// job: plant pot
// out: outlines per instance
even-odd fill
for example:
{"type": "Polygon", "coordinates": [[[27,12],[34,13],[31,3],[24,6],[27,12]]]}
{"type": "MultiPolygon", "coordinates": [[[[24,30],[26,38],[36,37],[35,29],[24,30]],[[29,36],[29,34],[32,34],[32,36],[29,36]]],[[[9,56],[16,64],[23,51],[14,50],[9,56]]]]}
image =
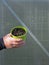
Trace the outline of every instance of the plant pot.
{"type": "Polygon", "coordinates": [[[11,31],[11,33],[13,38],[22,38],[24,41],[26,39],[26,35],[27,31],[25,27],[21,26],[18,26],[14,27],[11,31]]]}

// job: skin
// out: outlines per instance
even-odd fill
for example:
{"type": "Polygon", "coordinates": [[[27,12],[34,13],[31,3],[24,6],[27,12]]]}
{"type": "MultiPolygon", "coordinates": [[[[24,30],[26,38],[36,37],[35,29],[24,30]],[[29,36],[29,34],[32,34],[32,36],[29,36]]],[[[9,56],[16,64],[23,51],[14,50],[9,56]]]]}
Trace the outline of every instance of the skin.
{"type": "Polygon", "coordinates": [[[18,39],[12,38],[12,34],[10,33],[6,35],[3,37],[4,44],[6,47],[7,48],[16,48],[20,47],[26,43],[21,39],[20,38],[18,39]]]}

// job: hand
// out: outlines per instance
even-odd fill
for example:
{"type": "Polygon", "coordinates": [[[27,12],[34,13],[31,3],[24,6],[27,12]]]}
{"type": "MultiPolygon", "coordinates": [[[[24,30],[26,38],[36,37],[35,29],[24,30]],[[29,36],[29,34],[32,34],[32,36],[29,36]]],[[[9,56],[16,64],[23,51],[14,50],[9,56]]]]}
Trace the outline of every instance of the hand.
{"type": "Polygon", "coordinates": [[[6,48],[16,48],[21,46],[24,45],[24,41],[23,40],[19,38],[19,39],[12,38],[12,34],[10,33],[8,34],[3,37],[4,44],[6,48]]]}

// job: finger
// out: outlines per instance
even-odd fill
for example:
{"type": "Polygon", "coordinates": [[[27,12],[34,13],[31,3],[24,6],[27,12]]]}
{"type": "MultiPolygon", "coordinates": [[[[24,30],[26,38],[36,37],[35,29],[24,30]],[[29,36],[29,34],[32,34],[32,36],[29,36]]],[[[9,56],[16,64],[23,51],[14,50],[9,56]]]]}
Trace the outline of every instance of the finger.
{"type": "Polygon", "coordinates": [[[13,35],[10,33],[6,35],[9,37],[13,35]]]}
{"type": "Polygon", "coordinates": [[[20,47],[25,44],[24,41],[15,46],[16,48],[20,47]]]}
{"type": "Polygon", "coordinates": [[[17,43],[18,42],[23,40],[20,38],[16,38],[17,43]]]}
{"type": "Polygon", "coordinates": [[[23,42],[22,40],[21,43],[20,41],[18,45],[20,45],[20,46],[25,44],[24,40],[23,42]]]}
{"type": "Polygon", "coordinates": [[[14,43],[12,44],[19,45],[26,43],[23,41],[19,41],[21,42],[12,42],[14,43]]]}
{"type": "Polygon", "coordinates": [[[20,43],[15,43],[11,44],[13,48],[17,48],[22,46],[23,44],[24,46],[24,41],[20,43]]]}
{"type": "Polygon", "coordinates": [[[12,41],[17,42],[24,41],[22,39],[18,38],[11,38],[12,41]]]}

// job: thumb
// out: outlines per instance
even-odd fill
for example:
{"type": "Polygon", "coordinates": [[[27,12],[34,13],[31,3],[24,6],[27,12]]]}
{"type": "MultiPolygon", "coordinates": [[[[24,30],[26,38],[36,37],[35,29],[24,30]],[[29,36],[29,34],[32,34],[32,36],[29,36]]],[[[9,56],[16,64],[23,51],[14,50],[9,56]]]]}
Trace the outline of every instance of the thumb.
{"type": "Polygon", "coordinates": [[[11,36],[12,38],[12,34],[10,33],[6,35],[9,37],[11,36]]]}
{"type": "Polygon", "coordinates": [[[12,41],[22,41],[22,39],[20,38],[13,38],[11,33],[9,33],[8,36],[12,41]]]}

